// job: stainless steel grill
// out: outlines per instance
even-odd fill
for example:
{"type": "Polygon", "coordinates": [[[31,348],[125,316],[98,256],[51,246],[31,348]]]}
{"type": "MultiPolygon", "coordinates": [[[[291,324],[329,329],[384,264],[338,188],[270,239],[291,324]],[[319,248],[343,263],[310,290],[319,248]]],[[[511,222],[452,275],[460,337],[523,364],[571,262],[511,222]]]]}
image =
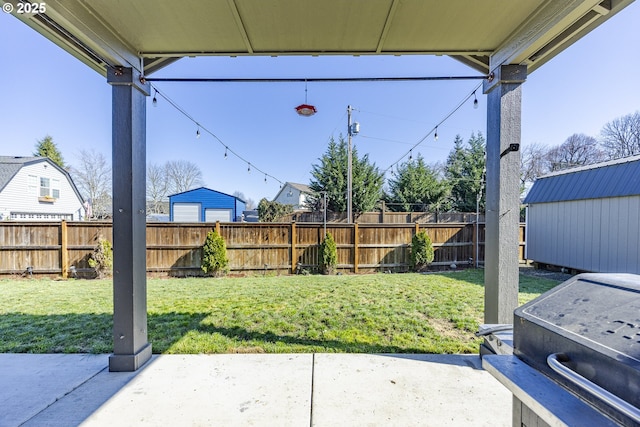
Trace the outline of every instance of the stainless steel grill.
{"type": "MultiPolygon", "coordinates": [[[[583,274],[574,277],[536,299],[515,310],[513,330],[513,356],[484,356],[483,365],[514,392],[514,409],[525,415],[519,422],[514,419],[514,425],[527,425],[530,419],[539,418],[548,425],[574,425],[579,425],[578,414],[562,412],[589,411],[588,425],[616,425],[640,427],[640,276],[627,274],[583,274]],[[574,406],[550,408],[557,399],[568,398],[574,406]],[[529,381],[521,381],[524,374],[531,376],[529,381]],[[520,402],[526,409],[518,408],[520,402]],[[536,415],[526,415],[530,411],[536,415]]],[[[487,339],[491,341],[491,333],[487,339]]]]}

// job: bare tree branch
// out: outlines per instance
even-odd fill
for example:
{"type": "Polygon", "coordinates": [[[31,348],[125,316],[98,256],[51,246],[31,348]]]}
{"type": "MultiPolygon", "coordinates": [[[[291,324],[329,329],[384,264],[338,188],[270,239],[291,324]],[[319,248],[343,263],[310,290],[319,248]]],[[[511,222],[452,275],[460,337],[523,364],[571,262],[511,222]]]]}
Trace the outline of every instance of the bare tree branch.
{"type": "Polygon", "coordinates": [[[112,200],[111,195],[112,181],[111,168],[104,155],[93,150],[88,151],[80,150],[78,157],[78,167],[70,166],[70,173],[78,189],[86,201],[91,204],[92,216],[88,219],[95,218],[103,218],[111,213],[112,200]]]}
{"type": "Polygon", "coordinates": [[[147,199],[149,203],[149,209],[150,213],[161,214],[166,213],[164,211],[162,202],[165,201],[168,195],[168,183],[165,165],[149,164],[147,168],[147,178],[146,187],[147,199]]]}
{"type": "Polygon", "coordinates": [[[559,146],[550,149],[546,156],[549,166],[549,171],[555,171],[573,167],[595,163],[604,160],[604,153],[599,149],[597,140],[593,137],[582,134],[573,134],[559,146]]]}
{"type": "Polygon", "coordinates": [[[610,159],[614,159],[633,155],[640,154],[640,112],[636,112],[615,119],[605,125],[601,131],[601,144],[610,159]]]}
{"type": "Polygon", "coordinates": [[[174,194],[186,191],[203,185],[202,177],[202,173],[198,166],[191,162],[183,160],[173,160],[167,162],[164,167],[166,172],[166,177],[169,191],[174,194]]]}

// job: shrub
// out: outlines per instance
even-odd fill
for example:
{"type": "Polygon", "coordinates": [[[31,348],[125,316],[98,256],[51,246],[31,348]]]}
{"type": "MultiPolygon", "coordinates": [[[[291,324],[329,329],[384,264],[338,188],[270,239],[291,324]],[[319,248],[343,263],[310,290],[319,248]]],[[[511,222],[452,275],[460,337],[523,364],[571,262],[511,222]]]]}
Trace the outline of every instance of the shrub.
{"type": "Polygon", "coordinates": [[[205,242],[202,249],[202,262],[201,267],[205,274],[219,276],[227,273],[229,269],[228,265],[229,261],[227,257],[227,252],[226,245],[223,238],[215,231],[210,231],[207,235],[205,242]]]}
{"type": "Polygon", "coordinates": [[[107,240],[99,236],[98,244],[88,261],[89,266],[94,269],[98,278],[102,278],[106,276],[110,276],[112,274],[113,262],[113,255],[112,244],[107,240]]]}
{"type": "Polygon", "coordinates": [[[422,271],[426,269],[431,262],[433,262],[434,256],[434,252],[431,239],[424,230],[415,234],[412,239],[411,248],[410,264],[413,271],[422,271]]]}
{"type": "Polygon", "coordinates": [[[326,235],[323,241],[320,246],[319,261],[321,271],[325,274],[334,274],[337,266],[337,247],[335,241],[330,233],[326,233],[326,235]]]}
{"type": "Polygon", "coordinates": [[[293,212],[293,205],[284,204],[274,201],[268,201],[265,197],[259,202],[257,210],[258,210],[259,222],[275,222],[281,220],[281,218],[293,212]]]}

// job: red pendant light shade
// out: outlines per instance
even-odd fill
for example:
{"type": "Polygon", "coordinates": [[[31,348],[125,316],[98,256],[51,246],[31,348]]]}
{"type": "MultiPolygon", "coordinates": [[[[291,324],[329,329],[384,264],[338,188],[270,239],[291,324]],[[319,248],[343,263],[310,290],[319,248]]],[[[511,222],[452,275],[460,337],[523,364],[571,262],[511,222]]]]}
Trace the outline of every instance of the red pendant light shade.
{"type": "Polygon", "coordinates": [[[310,116],[314,115],[317,111],[315,107],[315,106],[307,104],[302,104],[296,107],[295,108],[296,112],[301,116],[309,117],[310,116]]]}

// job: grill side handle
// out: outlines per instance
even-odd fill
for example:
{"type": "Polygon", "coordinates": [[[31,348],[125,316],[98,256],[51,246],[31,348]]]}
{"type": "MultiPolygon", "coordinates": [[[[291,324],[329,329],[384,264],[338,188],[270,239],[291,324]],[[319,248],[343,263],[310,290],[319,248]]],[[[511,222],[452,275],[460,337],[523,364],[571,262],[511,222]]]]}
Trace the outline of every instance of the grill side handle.
{"type": "Polygon", "coordinates": [[[635,422],[640,423],[640,410],[622,399],[580,375],[563,364],[561,361],[563,358],[566,362],[568,358],[564,353],[552,353],[547,358],[547,363],[552,370],[567,380],[606,403],[633,420],[635,422]]]}

